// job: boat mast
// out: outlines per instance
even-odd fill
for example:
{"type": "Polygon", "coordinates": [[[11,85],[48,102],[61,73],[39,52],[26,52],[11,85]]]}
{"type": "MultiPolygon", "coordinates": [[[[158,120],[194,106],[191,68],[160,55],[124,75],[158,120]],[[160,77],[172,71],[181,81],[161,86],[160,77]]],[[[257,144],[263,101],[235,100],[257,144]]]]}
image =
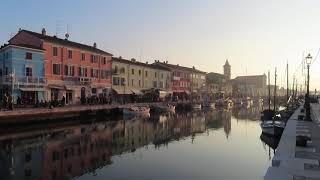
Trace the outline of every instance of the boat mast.
{"type": "Polygon", "coordinates": [[[268,71],[268,105],[270,111],[271,107],[270,108],[271,104],[271,99],[270,95],[271,97],[270,92],[270,71],[268,71]]]}
{"type": "Polygon", "coordinates": [[[286,96],[287,102],[286,100],[287,104],[287,109],[288,107],[289,93],[289,70],[288,61],[287,64],[287,96],[286,94],[287,98],[286,96]]]}
{"type": "Polygon", "coordinates": [[[277,68],[275,68],[275,80],[274,93],[274,113],[276,110],[276,88],[277,84],[276,86],[277,78],[277,68]]]}

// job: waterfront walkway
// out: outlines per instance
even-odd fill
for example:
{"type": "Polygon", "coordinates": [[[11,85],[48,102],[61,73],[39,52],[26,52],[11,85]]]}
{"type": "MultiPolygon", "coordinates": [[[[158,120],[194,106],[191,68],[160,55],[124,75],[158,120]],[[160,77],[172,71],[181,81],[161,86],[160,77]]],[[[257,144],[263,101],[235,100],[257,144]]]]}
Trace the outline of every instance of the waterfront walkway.
{"type": "Polygon", "coordinates": [[[306,114],[301,112],[302,106],[298,108],[288,121],[285,129],[283,133],[278,147],[275,155],[272,160],[272,166],[268,168],[267,172],[264,178],[266,180],[320,180],[320,168],[319,164],[320,158],[320,104],[311,104],[311,116],[313,120],[312,122],[298,120],[298,115],[304,115],[306,114]],[[296,136],[299,135],[307,136],[311,138],[311,141],[308,140],[307,147],[296,147],[296,136]]]}
{"type": "Polygon", "coordinates": [[[147,106],[160,104],[162,102],[155,102],[151,103],[131,103],[122,105],[118,104],[106,105],[73,105],[61,107],[56,107],[51,109],[47,108],[19,108],[9,111],[4,110],[0,111],[0,124],[15,123],[22,123],[36,121],[41,120],[45,120],[58,118],[64,118],[81,116],[81,113],[88,114],[92,112],[103,111],[111,111],[111,110],[127,108],[134,106],[147,106]]]}

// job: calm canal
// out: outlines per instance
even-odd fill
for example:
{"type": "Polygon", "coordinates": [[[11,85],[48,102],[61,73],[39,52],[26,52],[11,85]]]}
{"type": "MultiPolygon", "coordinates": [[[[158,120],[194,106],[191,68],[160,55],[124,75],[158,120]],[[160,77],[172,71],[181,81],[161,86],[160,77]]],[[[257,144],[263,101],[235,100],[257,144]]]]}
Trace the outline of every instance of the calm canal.
{"type": "Polygon", "coordinates": [[[49,180],[60,179],[94,180],[111,179],[117,180],[132,179],[146,180],[183,179],[206,179],[228,180],[237,179],[249,180],[262,179],[269,165],[274,151],[260,139],[261,131],[259,124],[260,109],[248,109],[218,110],[203,112],[190,112],[162,115],[153,115],[149,118],[136,118],[113,121],[92,122],[84,124],[78,123],[67,123],[55,125],[48,124],[29,127],[22,127],[3,130],[0,134],[1,151],[0,160],[0,173],[1,179],[8,180],[49,180]]]}

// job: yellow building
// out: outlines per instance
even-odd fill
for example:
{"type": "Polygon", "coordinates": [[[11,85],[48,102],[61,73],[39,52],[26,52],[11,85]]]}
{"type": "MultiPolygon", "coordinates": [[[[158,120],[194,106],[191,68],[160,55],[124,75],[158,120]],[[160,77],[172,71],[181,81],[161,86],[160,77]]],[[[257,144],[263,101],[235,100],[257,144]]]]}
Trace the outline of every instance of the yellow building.
{"type": "Polygon", "coordinates": [[[112,68],[113,72],[112,83],[112,89],[116,91],[119,94],[130,94],[141,95],[143,90],[153,89],[151,88],[159,89],[167,91],[171,91],[171,74],[170,69],[155,64],[151,64],[139,62],[134,59],[128,60],[120,58],[112,58],[112,68]]]}

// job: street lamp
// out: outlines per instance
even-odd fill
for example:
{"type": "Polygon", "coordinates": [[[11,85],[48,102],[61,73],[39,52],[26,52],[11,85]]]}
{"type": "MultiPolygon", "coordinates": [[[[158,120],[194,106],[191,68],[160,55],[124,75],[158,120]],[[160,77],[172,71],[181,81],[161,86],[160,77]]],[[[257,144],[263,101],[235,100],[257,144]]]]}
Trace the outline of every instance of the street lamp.
{"type": "Polygon", "coordinates": [[[311,57],[310,52],[307,57],[304,59],[306,59],[307,69],[307,93],[305,99],[306,116],[306,120],[309,121],[311,121],[310,114],[310,99],[309,94],[310,78],[310,73],[309,75],[310,66],[312,59],[312,55],[311,57]]]}

